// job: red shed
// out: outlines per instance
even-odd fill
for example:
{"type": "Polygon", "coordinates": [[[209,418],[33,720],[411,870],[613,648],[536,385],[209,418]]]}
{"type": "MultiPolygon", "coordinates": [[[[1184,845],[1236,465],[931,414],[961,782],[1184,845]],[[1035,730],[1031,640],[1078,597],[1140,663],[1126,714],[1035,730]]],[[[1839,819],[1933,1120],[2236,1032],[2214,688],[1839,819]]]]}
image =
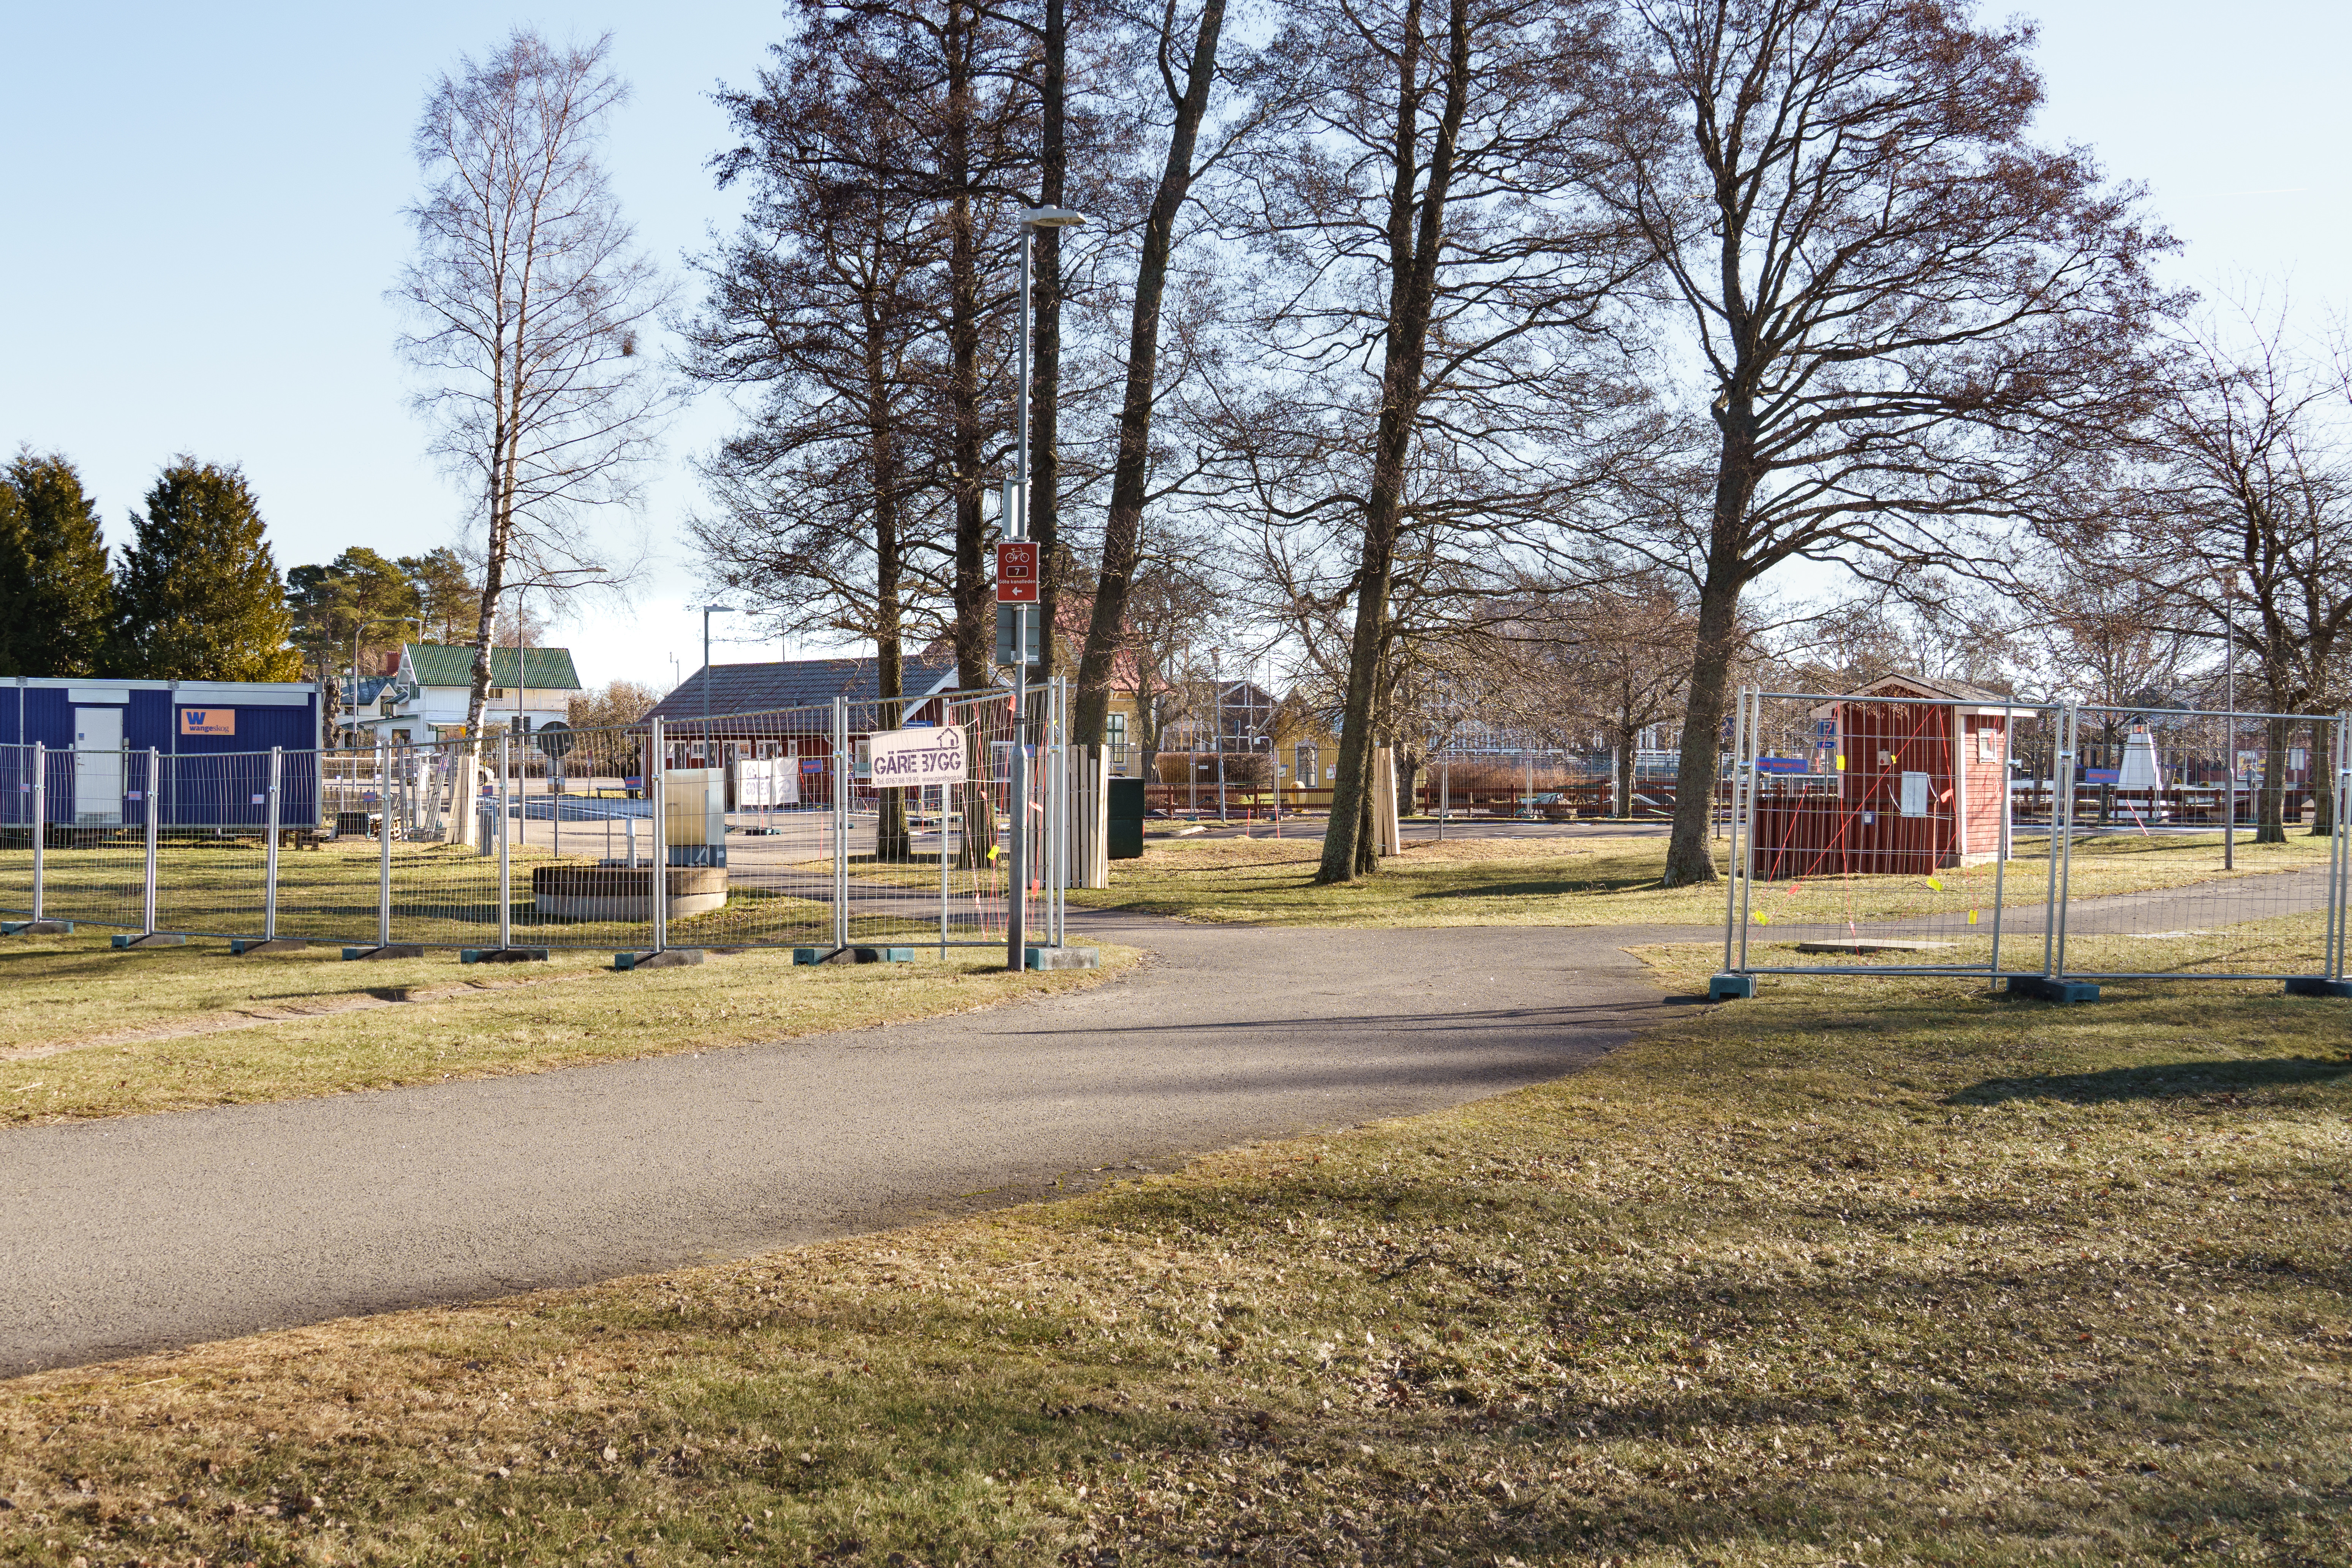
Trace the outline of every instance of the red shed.
{"type": "Polygon", "coordinates": [[[1757,876],[1772,879],[1845,873],[1913,875],[1996,858],[2002,852],[2009,804],[2008,763],[2013,700],[1984,689],[1948,679],[1906,675],[1885,678],[1858,693],[1824,703],[1812,715],[1829,733],[1816,751],[1822,771],[1801,776],[1764,773],[1759,777],[1753,825],[1757,876]]]}

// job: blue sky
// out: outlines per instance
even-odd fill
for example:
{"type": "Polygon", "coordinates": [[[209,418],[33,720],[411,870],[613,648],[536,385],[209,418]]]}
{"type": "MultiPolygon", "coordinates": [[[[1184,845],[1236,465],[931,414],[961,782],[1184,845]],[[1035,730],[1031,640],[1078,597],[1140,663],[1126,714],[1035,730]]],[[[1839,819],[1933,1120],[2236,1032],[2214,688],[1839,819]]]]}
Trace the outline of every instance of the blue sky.
{"type": "MultiPolygon", "coordinates": [[[[88,5],[13,8],[0,27],[9,79],[0,110],[0,447],[61,450],[79,463],[117,542],[160,464],[178,451],[243,464],[261,498],[281,567],[326,558],[353,542],[404,554],[453,540],[465,502],[429,463],[392,346],[396,319],[383,297],[409,250],[401,211],[418,185],[407,142],[428,80],[521,21],[562,37],[610,31],[635,98],[614,124],[610,157],[618,189],[648,248],[671,266],[733,213],[702,165],[725,137],[711,87],[750,79],[779,26],[780,5],[761,4],[588,5],[501,15],[484,6],[414,3],[396,7],[88,5]]],[[[2053,0],[2017,13],[2040,18],[2050,100],[2044,135],[2092,143],[2110,174],[2147,184],[2155,209],[2189,245],[2176,276],[2206,289],[2289,285],[2298,318],[2315,331],[2352,305],[2352,247],[2336,73],[2352,50],[2352,10],[2313,5],[2199,5],[2053,0]]],[[[561,629],[589,679],[636,679],[662,688],[698,661],[699,618],[684,610],[693,584],[675,543],[677,522],[698,500],[687,458],[726,428],[726,408],[706,398],[677,426],[643,519],[657,563],[631,606],[597,605],[561,629]]],[[[766,647],[736,646],[716,657],[759,658],[766,647]]]]}

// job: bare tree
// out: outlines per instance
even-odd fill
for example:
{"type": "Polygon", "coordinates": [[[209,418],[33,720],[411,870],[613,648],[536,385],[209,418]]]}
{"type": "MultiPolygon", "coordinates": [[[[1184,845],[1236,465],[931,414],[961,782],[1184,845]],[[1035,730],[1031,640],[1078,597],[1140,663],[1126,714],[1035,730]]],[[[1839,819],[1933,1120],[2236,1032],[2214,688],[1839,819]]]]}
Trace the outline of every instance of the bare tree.
{"type": "MultiPolygon", "coordinates": [[[[693,378],[757,394],[746,423],[704,466],[720,512],[688,524],[707,570],[719,584],[756,599],[778,629],[846,633],[874,642],[879,698],[893,715],[904,698],[904,640],[924,640],[949,626],[953,556],[939,415],[945,230],[931,202],[902,175],[914,163],[897,61],[869,47],[866,29],[814,27],[798,33],[753,91],[720,95],[744,141],[717,161],[720,183],[747,182],[752,197],[740,234],[700,264],[709,286],[703,309],[686,328],[693,378]]],[[[882,794],[877,857],[903,860],[911,845],[902,791],[882,794]]]]}
{"type": "Polygon", "coordinates": [[[1714,425],[1712,503],[1699,529],[1668,528],[1648,548],[1697,585],[1698,612],[1666,879],[1671,885],[1711,881],[1710,816],[1739,604],[1748,585],[1792,556],[1843,559],[1859,570],[1891,574],[1969,551],[1958,534],[1973,521],[2014,516],[2032,501],[2055,444],[2121,425],[2137,389],[2135,351],[2165,302],[2143,269],[2149,254],[2169,243],[2135,218],[2136,191],[2109,191],[2083,149],[2043,149],[2028,137],[2042,86],[2028,62],[2030,26],[1977,29],[1962,9],[1906,0],[1635,0],[1628,16],[1619,144],[1624,162],[1597,191],[1640,227],[1662,262],[1667,300],[1706,380],[1714,425]]]}
{"type": "Polygon", "coordinates": [[[1152,416],[1160,390],[1160,342],[1171,264],[1179,238],[1178,226],[1194,184],[1207,165],[1255,127],[1255,118],[1244,114],[1223,135],[1219,148],[1204,158],[1199,142],[1221,74],[1218,64],[1226,0],[1202,0],[1197,12],[1188,16],[1171,0],[1149,23],[1133,30],[1150,42],[1153,77],[1166,100],[1168,121],[1164,153],[1141,234],[1131,289],[1121,405],[1099,566],[1078,673],[1074,732],[1080,744],[1100,744],[1115,661],[1125,640],[1128,601],[1144,550],[1143,523],[1152,458],[1152,416]]]}
{"type": "Polygon", "coordinates": [[[394,293],[415,320],[399,348],[426,384],[414,401],[436,428],[435,453],[475,490],[481,577],[466,731],[479,747],[497,616],[505,593],[520,586],[560,595],[619,576],[583,521],[594,509],[635,500],[635,468],[651,452],[670,392],[641,350],[641,331],[666,300],[656,267],[637,249],[598,158],[604,126],[626,89],[608,68],[609,35],[585,47],[554,47],[530,30],[518,30],[487,59],[467,58],[432,88],[414,145],[429,188],[410,212],[418,251],[394,293]]]}
{"type": "Polygon", "coordinates": [[[1580,730],[1598,732],[1612,750],[1615,767],[1614,806],[1621,816],[1632,809],[1640,733],[1679,714],[1685,695],[1690,649],[1696,625],[1695,596],[1676,575],[1654,568],[1636,567],[1615,573],[1594,573],[1594,583],[1563,598],[1545,619],[1556,635],[1543,643],[1538,663],[1560,716],[1580,730]]]}
{"type": "Polygon", "coordinates": [[[1577,448],[1593,386],[1586,340],[1611,321],[1613,291],[1640,268],[1619,222],[1579,196],[1602,154],[1590,131],[1602,90],[1606,8],[1573,0],[1532,6],[1486,0],[1297,0],[1265,68],[1297,84],[1302,128],[1296,139],[1258,148],[1249,165],[1269,278],[1264,326],[1273,389],[1231,419],[1227,471],[1262,515],[1345,542],[1349,654],[1333,807],[1318,878],[1340,882],[1372,868],[1369,787],[1383,688],[1401,675],[1391,609],[1402,560],[1460,560],[1446,543],[1414,544],[1413,531],[1483,529],[1550,514],[1559,500],[1558,454],[1577,448]]]}
{"type": "MultiPolygon", "coordinates": [[[[2130,584],[2129,594],[2153,610],[2145,633],[2235,644],[2241,679],[2277,718],[2267,722],[2256,840],[2283,840],[2285,763],[2294,716],[2326,714],[2352,700],[2352,415],[2341,370],[2288,339],[2282,312],[2249,311],[2234,342],[2210,325],[2184,336],[2165,395],[2134,437],[2129,466],[2111,499],[2075,521],[2061,536],[2062,547],[2080,559],[2081,569],[2130,584]]],[[[2315,833],[2332,832],[2336,803],[2329,789],[2316,788],[2315,833]]]]}

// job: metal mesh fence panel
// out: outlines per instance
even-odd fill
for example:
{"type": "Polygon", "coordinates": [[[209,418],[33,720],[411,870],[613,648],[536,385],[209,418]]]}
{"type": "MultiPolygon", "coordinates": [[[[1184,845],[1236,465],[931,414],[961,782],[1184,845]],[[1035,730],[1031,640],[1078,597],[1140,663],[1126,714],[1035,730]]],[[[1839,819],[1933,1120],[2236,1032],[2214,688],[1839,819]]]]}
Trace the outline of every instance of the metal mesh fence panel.
{"type": "Polygon", "coordinates": [[[157,929],[192,934],[236,937],[263,935],[269,923],[272,809],[278,813],[282,836],[287,816],[307,826],[299,812],[289,812],[284,754],[265,752],[163,756],[158,816],[157,929]],[[273,757],[278,775],[278,803],[272,804],[273,757]]]}
{"type": "Polygon", "coordinates": [[[2352,836],[2338,808],[2352,773],[2352,738],[2342,717],[1956,700],[1885,686],[1863,695],[1744,693],[1736,730],[1734,875],[1726,898],[1726,966],[1738,972],[1978,973],[2087,980],[2144,978],[2335,979],[2342,975],[2347,904],[2352,904],[2352,836]]]}
{"type": "Polygon", "coordinates": [[[11,918],[29,920],[36,914],[34,863],[36,757],[39,749],[32,745],[0,745],[0,910],[11,918]]]}
{"type": "Polygon", "coordinates": [[[2330,763],[2340,745],[2341,722],[2333,717],[2079,706],[2072,710],[2074,759],[2070,795],[2051,808],[2066,818],[2062,847],[2066,896],[2058,919],[2062,972],[2073,977],[2203,976],[2284,979],[2321,975],[2328,962],[2328,928],[2338,896],[2330,763]]]}
{"type": "Polygon", "coordinates": [[[835,943],[835,810],[843,796],[843,763],[835,749],[835,706],[827,703],[664,723],[659,739],[662,834],[668,884],[664,945],[719,947],[765,945],[833,947],[835,943]]]}
{"type": "Polygon", "coordinates": [[[2013,811],[2012,759],[2021,733],[2054,721],[2056,710],[2026,704],[1965,702],[1907,691],[1832,696],[1752,691],[1742,694],[1735,727],[1733,876],[1727,887],[1727,966],[1743,972],[2042,973],[2042,913],[2052,895],[2051,838],[2021,830],[2013,811]]]}

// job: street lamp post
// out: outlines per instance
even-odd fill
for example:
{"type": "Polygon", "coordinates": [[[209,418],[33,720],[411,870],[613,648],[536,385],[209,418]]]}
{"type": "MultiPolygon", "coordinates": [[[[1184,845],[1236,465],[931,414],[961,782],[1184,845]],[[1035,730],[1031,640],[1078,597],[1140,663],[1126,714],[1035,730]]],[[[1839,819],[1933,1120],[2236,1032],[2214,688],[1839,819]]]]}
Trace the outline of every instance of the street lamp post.
{"type": "Polygon", "coordinates": [[[707,604],[697,606],[702,613],[702,718],[706,763],[709,763],[711,706],[710,617],[713,614],[738,613],[734,607],[707,604]]]}
{"type": "MultiPolygon", "coordinates": [[[[1006,539],[1026,540],[1032,428],[1030,412],[1034,236],[1037,229],[1077,226],[1087,221],[1082,214],[1067,208],[1044,207],[1021,210],[1019,331],[1017,366],[1015,473],[1013,484],[1007,487],[1003,527],[1006,539]]],[[[1013,734],[1011,789],[1008,922],[1008,968],[1018,973],[1025,968],[1025,900],[1028,888],[1027,824],[1028,736],[1024,706],[1028,663],[1027,605],[1013,605],[1012,647],[1013,676],[1011,703],[1013,734]]]]}

